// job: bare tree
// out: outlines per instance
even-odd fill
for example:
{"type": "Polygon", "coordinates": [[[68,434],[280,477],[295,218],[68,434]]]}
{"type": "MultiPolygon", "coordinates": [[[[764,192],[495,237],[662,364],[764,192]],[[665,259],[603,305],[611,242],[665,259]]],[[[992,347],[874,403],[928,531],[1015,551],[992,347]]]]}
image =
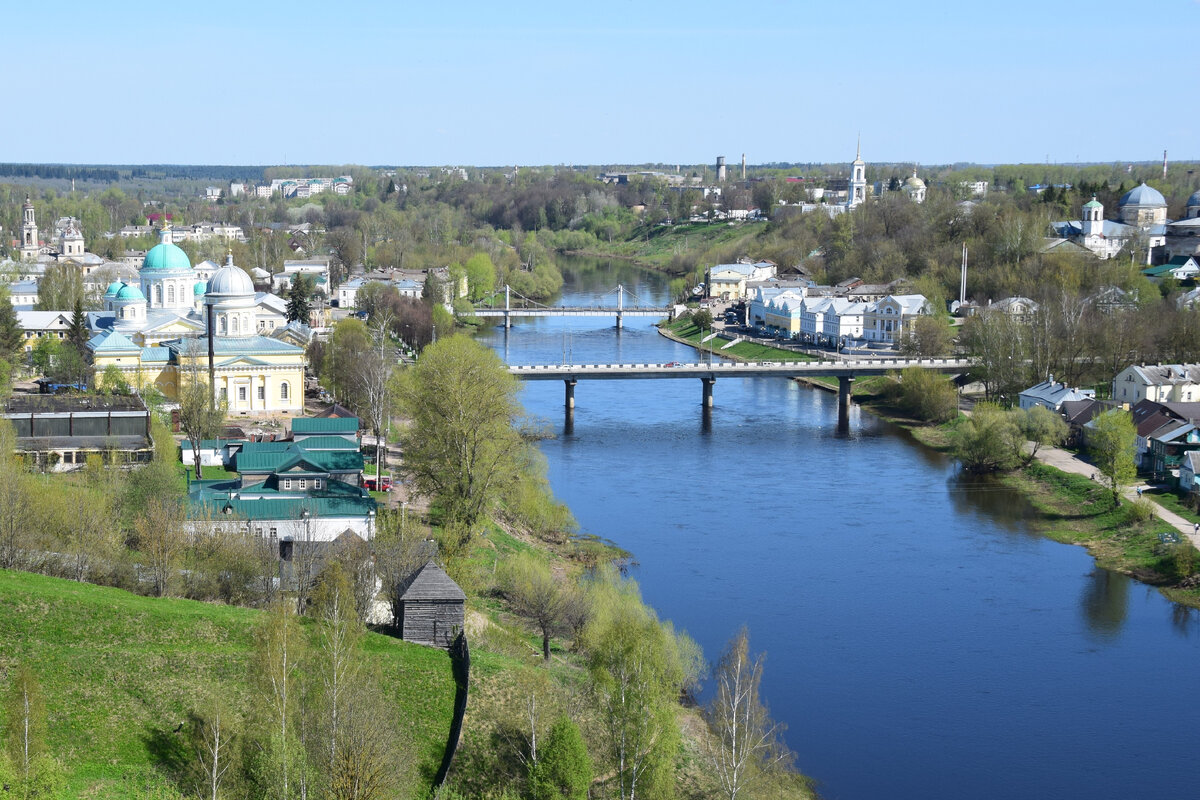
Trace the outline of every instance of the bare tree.
{"type": "Polygon", "coordinates": [[[134,521],[138,548],[147,559],[155,596],[169,595],[176,581],[179,562],[187,546],[187,534],[184,528],[182,505],[172,498],[152,497],[147,500],[144,512],[134,521]]]}
{"type": "Polygon", "coordinates": [[[744,626],[726,648],[716,668],[716,693],[704,713],[712,735],[707,747],[709,759],[718,777],[725,797],[735,800],[739,794],[772,769],[789,769],[794,757],[780,739],[785,726],[771,720],[759,694],[764,657],[750,658],[747,631],[744,626]]]}
{"type": "Polygon", "coordinates": [[[235,738],[236,716],[214,695],[205,700],[205,708],[192,714],[193,736],[200,768],[204,777],[205,791],[211,800],[218,800],[222,783],[230,767],[234,763],[233,744],[235,738]]]}
{"type": "Polygon", "coordinates": [[[256,638],[258,649],[254,673],[270,714],[274,755],[276,761],[278,786],[282,798],[290,798],[289,787],[292,781],[290,766],[300,753],[293,748],[292,713],[298,701],[299,668],[306,654],[306,641],[296,616],[289,603],[281,602],[273,605],[261,624],[256,638]]]}

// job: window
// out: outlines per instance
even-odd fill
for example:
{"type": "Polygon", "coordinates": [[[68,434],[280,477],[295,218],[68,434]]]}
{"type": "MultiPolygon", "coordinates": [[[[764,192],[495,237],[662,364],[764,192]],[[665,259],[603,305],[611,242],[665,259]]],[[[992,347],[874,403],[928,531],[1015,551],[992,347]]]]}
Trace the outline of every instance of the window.
{"type": "Polygon", "coordinates": [[[302,489],[307,489],[307,479],[298,479],[298,488],[304,490],[302,489]]]}
{"type": "Polygon", "coordinates": [[[321,489],[322,487],[322,480],[320,479],[314,479],[313,483],[315,489],[321,489]]]}
{"type": "Polygon", "coordinates": [[[162,305],[162,288],[161,284],[159,284],[154,286],[154,299],[155,305],[162,305]]]}
{"type": "Polygon", "coordinates": [[[219,319],[219,333],[223,335],[227,333],[227,319],[223,314],[219,319]]]}
{"type": "Polygon", "coordinates": [[[260,400],[265,400],[265,386],[259,386],[257,390],[257,398],[260,400]]]}
{"type": "Polygon", "coordinates": [[[289,384],[286,382],[282,382],[280,386],[280,396],[281,400],[285,400],[289,399],[289,384]]]}
{"type": "Polygon", "coordinates": [[[231,332],[236,335],[239,331],[239,326],[238,317],[234,316],[231,321],[231,332]]]}
{"type": "Polygon", "coordinates": [[[167,303],[173,305],[175,301],[175,289],[174,285],[169,285],[167,288],[167,303]]]}
{"type": "Polygon", "coordinates": [[[247,391],[245,386],[238,386],[238,401],[245,401],[247,398],[247,391]]]}
{"type": "Polygon", "coordinates": [[[228,400],[228,393],[226,388],[222,387],[219,391],[219,395],[221,400],[228,400]]]}
{"type": "Polygon", "coordinates": [[[291,489],[291,484],[292,482],[290,478],[283,478],[282,481],[282,485],[284,489],[291,489]]]}

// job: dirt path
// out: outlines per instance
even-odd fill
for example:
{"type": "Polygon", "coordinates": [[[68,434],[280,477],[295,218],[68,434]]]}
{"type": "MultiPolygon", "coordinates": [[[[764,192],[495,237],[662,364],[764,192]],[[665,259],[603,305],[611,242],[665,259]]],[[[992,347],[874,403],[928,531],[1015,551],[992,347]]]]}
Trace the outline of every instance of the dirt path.
{"type": "MultiPolygon", "coordinates": [[[[1096,467],[1074,454],[1058,448],[1043,447],[1038,450],[1037,459],[1042,462],[1066,472],[1082,475],[1101,484],[1100,476],[1096,467]]],[[[1200,550],[1200,534],[1193,523],[1156,503],[1149,495],[1141,497],[1154,505],[1156,515],[1170,524],[1191,541],[1200,550]]],[[[1123,496],[1130,500],[1137,500],[1139,488],[1146,489],[1149,485],[1141,481],[1123,490],[1123,496]]]]}

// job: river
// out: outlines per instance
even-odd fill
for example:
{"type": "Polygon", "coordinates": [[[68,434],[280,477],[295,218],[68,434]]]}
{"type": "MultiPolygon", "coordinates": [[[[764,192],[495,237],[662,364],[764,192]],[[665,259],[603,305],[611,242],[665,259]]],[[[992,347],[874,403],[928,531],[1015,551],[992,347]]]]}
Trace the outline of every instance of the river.
{"type": "MultiPolygon", "coordinates": [[[[1023,498],[988,482],[962,478],[950,460],[915,443],[905,432],[853,407],[849,435],[837,435],[835,396],[782,379],[729,379],[716,382],[711,419],[701,413],[699,380],[579,381],[572,429],[564,431],[563,386],[558,382],[530,382],[521,397],[528,412],[549,422],[561,435],[542,444],[553,490],[571,508],[584,531],[610,539],[633,553],[643,596],[660,614],[696,639],[712,661],[743,623],[749,627],[752,650],[767,652],[762,691],[774,717],[787,725],[786,741],[827,800],[1193,796],[1200,760],[1187,722],[1200,708],[1192,682],[1200,661],[1200,617],[1141,584],[1096,567],[1086,551],[1032,534],[1023,498]]],[[[517,320],[509,333],[497,326],[481,336],[511,363],[694,361],[694,351],[659,336],[648,319],[630,319],[619,333],[608,318],[517,320]]],[[[623,282],[644,303],[666,303],[666,278],[619,262],[576,259],[564,261],[566,304],[605,304],[604,292],[623,282]]]]}

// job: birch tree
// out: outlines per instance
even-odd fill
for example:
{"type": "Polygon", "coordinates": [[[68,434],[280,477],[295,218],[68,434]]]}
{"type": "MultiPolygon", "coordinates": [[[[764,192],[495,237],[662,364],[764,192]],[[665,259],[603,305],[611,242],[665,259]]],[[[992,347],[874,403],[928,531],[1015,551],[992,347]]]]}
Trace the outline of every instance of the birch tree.
{"type": "Polygon", "coordinates": [[[724,797],[734,800],[771,770],[789,768],[794,756],[782,743],[781,736],[785,726],[771,720],[759,694],[764,656],[750,656],[748,632],[744,626],[729,644],[719,660],[715,673],[716,691],[704,714],[712,736],[706,743],[707,756],[720,783],[724,797]]]}
{"type": "Polygon", "coordinates": [[[256,639],[258,645],[254,668],[254,676],[268,714],[273,768],[272,782],[279,791],[279,797],[287,799],[293,795],[292,762],[303,757],[302,753],[296,749],[292,729],[295,722],[293,718],[299,693],[300,667],[306,656],[307,649],[305,637],[290,603],[281,601],[272,605],[259,627],[256,639]]]}

